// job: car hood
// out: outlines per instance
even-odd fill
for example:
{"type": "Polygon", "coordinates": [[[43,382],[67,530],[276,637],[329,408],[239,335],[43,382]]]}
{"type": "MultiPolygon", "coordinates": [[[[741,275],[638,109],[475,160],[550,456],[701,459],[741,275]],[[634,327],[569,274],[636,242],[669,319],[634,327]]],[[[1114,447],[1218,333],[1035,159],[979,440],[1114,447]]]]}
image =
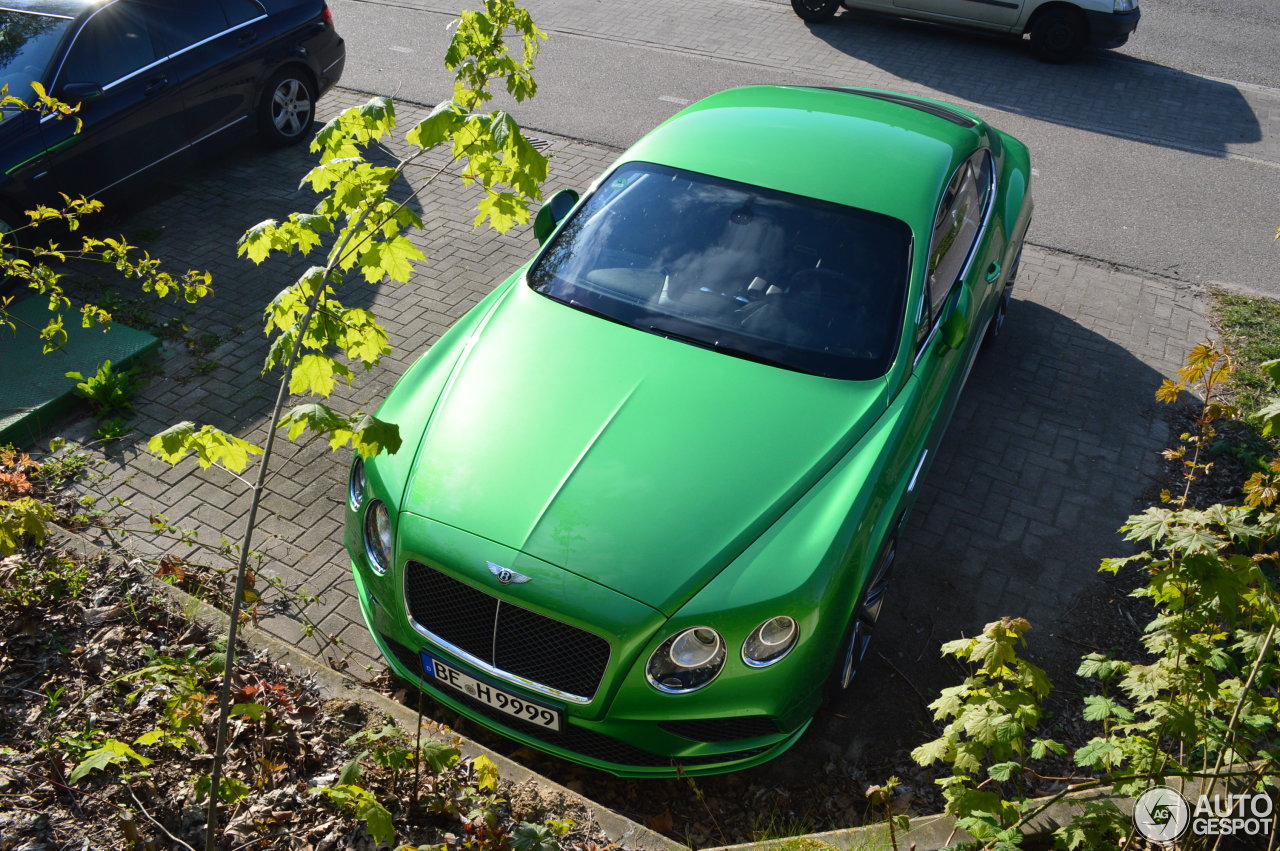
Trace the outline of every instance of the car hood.
{"type": "Polygon", "coordinates": [[[842,456],[886,408],[886,381],[851,382],[812,376],[755,363],[622,326],[547,299],[518,281],[481,328],[458,363],[426,426],[402,508],[547,561],[671,615],[777,519],[842,456]]]}

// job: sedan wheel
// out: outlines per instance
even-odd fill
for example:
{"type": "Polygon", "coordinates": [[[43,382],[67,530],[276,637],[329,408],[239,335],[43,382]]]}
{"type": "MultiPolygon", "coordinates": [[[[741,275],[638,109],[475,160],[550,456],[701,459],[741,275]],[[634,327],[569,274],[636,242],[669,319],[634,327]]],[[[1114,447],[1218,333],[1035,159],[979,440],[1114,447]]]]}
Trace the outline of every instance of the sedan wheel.
{"type": "Polygon", "coordinates": [[[302,72],[287,70],[276,75],[265,88],[259,118],[260,129],[263,135],[271,144],[284,145],[298,142],[305,138],[311,126],[314,115],[315,96],[310,83],[302,72]]]}
{"type": "Polygon", "coordinates": [[[896,544],[892,543],[874,570],[863,591],[862,597],[857,608],[844,645],[842,654],[833,673],[832,683],[833,691],[844,691],[853,680],[869,648],[872,634],[881,613],[889,577],[896,553],[896,544]]]}

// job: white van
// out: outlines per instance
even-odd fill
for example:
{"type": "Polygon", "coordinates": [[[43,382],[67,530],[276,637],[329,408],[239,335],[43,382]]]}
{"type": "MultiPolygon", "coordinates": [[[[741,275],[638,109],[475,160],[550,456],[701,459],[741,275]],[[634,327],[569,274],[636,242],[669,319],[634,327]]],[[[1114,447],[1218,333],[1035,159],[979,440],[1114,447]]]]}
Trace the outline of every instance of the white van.
{"type": "Polygon", "coordinates": [[[1138,0],[791,0],[793,8],[802,19],[815,23],[828,22],[842,5],[851,9],[880,12],[903,17],[1030,37],[1030,48],[1035,56],[1047,62],[1067,62],[1089,46],[1111,48],[1122,46],[1137,26],[1140,15],[1138,0]]]}

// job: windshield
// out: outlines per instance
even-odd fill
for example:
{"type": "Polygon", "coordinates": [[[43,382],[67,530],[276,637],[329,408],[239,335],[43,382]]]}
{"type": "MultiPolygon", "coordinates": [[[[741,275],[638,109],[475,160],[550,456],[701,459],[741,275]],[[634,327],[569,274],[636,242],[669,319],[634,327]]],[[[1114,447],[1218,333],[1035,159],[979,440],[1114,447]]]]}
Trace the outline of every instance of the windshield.
{"type": "Polygon", "coordinates": [[[63,33],[72,22],[70,18],[5,9],[0,9],[0,82],[8,86],[8,94],[30,101],[34,94],[29,83],[43,80],[49,62],[63,33]]]}
{"type": "Polygon", "coordinates": [[[612,174],[563,227],[528,273],[528,282],[538,292],[582,310],[645,331],[736,356],[820,376],[868,380],[882,375],[891,363],[902,323],[911,241],[906,223],[880,214],[647,163],[627,163],[612,174]]]}

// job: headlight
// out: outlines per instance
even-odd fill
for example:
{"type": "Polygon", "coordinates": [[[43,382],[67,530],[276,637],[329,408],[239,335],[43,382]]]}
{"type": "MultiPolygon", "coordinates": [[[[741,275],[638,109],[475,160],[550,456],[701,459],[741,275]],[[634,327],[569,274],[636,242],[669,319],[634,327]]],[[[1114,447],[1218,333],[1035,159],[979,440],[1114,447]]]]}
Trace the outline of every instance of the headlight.
{"type": "Polygon", "coordinates": [[[658,690],[669,693],[685,693],[701,688],[713,681],[724,666],[726,656],[724,640],[717,631],[709,627],[692,627],[670,637],[653,652],[646,666],[646,672],[649,682],[658,690]]]}
{"type": "Polygon", "coordinates": [[[356,457],[350,473],[348,490],[349,504],[353,511],[359,510],[364,500],[367,485],[364,466],[362,458],[356,457]]]}
{"type": "Polygon", "coordinates": [[[1113,11],[1115,13],[1120,13],[1129,12],[1137,8],[1138,4],[1138,0],[1114,0],[1113,11]]]}
{"type": "Polygon", "coordinates": [[[380,574],[385,573],[391,562],[392,538],[392,527],[387,507],[380,501],[372,501],[365,513],[364,524],[364,542],[366,554],[375,572],[380,574]]]}
{"type": "Polygon", "coordinates": [[[750,635],[743,644],[742,655],[745,663],[753,667],[765,667],[782,659],[795,645],[798,634],[797,624],[790,616],[778,616],[761,623],[750,635]]]}

